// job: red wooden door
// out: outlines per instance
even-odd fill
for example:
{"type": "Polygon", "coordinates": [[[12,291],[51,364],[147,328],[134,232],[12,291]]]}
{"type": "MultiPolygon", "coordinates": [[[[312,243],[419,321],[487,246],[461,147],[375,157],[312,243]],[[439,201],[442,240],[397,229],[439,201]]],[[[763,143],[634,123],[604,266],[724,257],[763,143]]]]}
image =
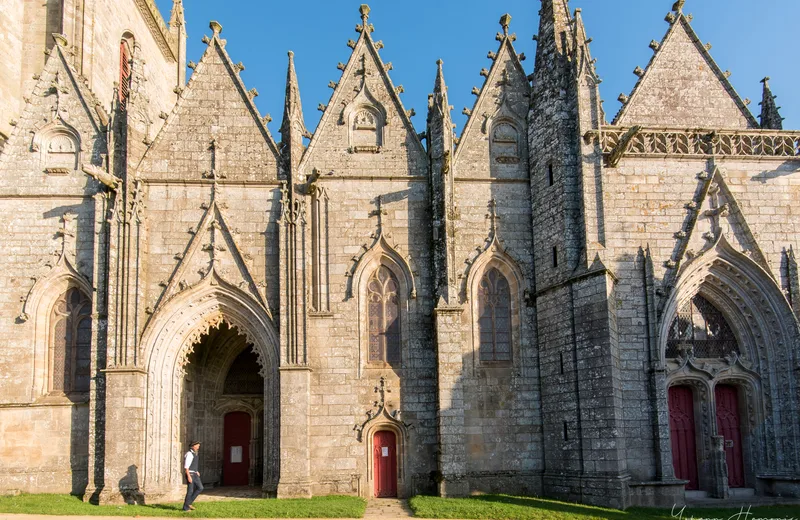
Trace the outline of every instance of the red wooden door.
{"type": "Polygon", "coordinates": [[[696,440],[694,420],[694,405],[692,392],[690,388],[685,386],[674,386],[669,388],[669,410],[671,441],[673,464],[676,478],[689,481],[685,488],[689,490],[698,490],[698,481],[696,451],[696,440]]]}
{"type": "Polygon", "coordinates": [[[397,497],[397,471],[396,438],[394,433],[390,431],[380,431],[375,433],[373,440],[373,447],[374,457],[373,461],[374,473],[374,493],[375,497],[397,497]]]}
{"type": "Polygon", "coordinates": [[[728,483],[730,488],[740,488],[745,486],[742,449],[738,394],[736,387],[727,385],[717,385],[715,391],[717,425],[718,435],[725,437],[725,444],[726,460],[728,468],[728,483]]]}
{"type": "Polygon", "coordinates": [[[225,415],[224,420],[224,444],[223,485],[228,486],[245,486],[249,484],[249,447],[251,435],[251,420],[250,415],[244,412],[232,412],[225,415]]]}

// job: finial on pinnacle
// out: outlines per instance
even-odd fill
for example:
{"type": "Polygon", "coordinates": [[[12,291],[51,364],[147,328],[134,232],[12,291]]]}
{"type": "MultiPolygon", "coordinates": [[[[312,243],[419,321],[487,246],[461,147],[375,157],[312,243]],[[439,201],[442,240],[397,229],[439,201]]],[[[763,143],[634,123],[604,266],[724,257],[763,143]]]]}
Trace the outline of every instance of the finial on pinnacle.
{"type": "Polygon", "coordinates": [[[371,10],[368,4],[361,4],[359,9],[359,13],[361,14],[362,19],[365,24],[369,17],[369,14],[371,10]]]}
{"type": "Polygon", "coordinates": [[[443,64],[443,60],[442,59],[438,59],[436,62],[437,66],[441,69],[443,64]]]}
{"type": "Polygon", "coordinates": [[[510,14],[506,13],[501,18],[499,22],[500,24],[503,28],[504,33],[507,37],[508,33],[510,24],[512,18],[510,14]]]}
{"type": "Polygon", "coordinates": [[[760,82],[766,85],[767,85],[771,78],[769,76],[765,76],[760,82]]]}
{"type": "Polygon", "coordinates": [[[289,50],[287,54],[290,59],[290,60],[294,58],[294,52],[290,50],[289,50]]]}
{"type": "Polygon", "coordinates": [[[212,20],[209,24],[209,28],[213,31],[214,35],[219,35],[222,31],[222,26],[219,22],[215,21],[212,20]]]}
{"type": "Polygon", "coordinates": [[[685,0],[677,0],[673,5],[672,10],[677,13],[681,13],[685,3],[685,0]]]}

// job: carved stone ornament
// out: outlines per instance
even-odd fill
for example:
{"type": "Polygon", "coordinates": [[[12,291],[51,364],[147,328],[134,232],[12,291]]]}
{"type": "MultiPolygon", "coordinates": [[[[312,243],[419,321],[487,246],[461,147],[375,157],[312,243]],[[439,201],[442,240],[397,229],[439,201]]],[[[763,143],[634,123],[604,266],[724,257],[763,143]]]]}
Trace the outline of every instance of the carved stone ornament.
{"type": "Polygon", "coordinates": [[[379,394],[380,398],[374,403],[374,407],[366,412],[367,419],[362,423],[354,425],[353,429],[356,433],[357,438],[359,442],[363,442],[363,433],[370,423],[378,420],[394,424],[403,434],[407,439],[409,430],[415,427],[409,423],[406,423],[401,420],[401,411],[398,409],[389,412],[387,408],[386,394],[391,393],[384,376],[381,376],[379,385],[374,388],[374,392],[379,394]]]}

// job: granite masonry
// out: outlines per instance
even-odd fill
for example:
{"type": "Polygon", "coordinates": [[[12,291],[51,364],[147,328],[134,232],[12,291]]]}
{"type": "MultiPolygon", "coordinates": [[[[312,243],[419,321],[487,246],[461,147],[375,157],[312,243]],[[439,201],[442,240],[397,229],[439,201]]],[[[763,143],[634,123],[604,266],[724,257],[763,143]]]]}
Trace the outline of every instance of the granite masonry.
{"type": "Polygon", "coordinates": [[[257,485],[266,496],[295,497],[330,494],[407,497],[422,492],[458,497],[480,492],[539,495],[613,507],[681,504],[688,492],[722,498],[738,493],[800,497],[800,283],[795,249],[800,246],[800,132],[785,131],[766,77],[758,120],[698,39],[680,0],[667,15],[667,36],[651,43],[653,57],[612,122],[607,123],[581,11],[560,0],[542,0],[535,63],[527,71],[507,14],[500,19],[499,41],[460,136],[454,133],[443,62],[438,62],[424,132],[415,130],[373,33],[369,6],[361,6],[351,53],[313,134],[305,126],[293,54],[289,52],[284,115],[276,139],[238,74],[245,67],[228,55],[220,24],[212,21],[205,51],[186,82],[186,33],[182,0],[175,1],[167,24],[151,0],[24,1],[0,13],[5,38],[0,41],[0,239],[5,251],[0,286],[0,492],[69,492],[104,502],[168,499],[182,493],[181,456],[191,438],[203,441],[199,467],[208,485],[257,485]]]}

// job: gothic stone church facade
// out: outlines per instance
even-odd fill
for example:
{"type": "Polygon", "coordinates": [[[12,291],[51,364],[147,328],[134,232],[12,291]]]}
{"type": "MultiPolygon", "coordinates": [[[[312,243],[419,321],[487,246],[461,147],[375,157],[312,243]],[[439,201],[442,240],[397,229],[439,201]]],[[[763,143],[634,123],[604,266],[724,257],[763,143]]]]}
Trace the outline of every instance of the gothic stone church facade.
{"type": "Polygon", "coordinates": [[[466,494],[477,492],[532,494],[613,506],[681,503],[689,490],[724,498],[743,489],[764,495],[800,495],[800,290],[795,250],[800,244],[800,132],[785,131],[767,80],[758,121],[700,41],[679,1],[667,15],[668,30],[647,67],[611,124],[606,121],[582,15],[563,0],[542,0],[535,64],[526,70],[506,15],[461,136],[455,135],[441,61],[437,66],[424,133],[413,128],[364,5],[350,54],[314,134],[305,127],[291,52],[278,140],[257,110],[216,22],[211,23],[206,49],[186,83],[186,31],[181,0],[165,24],[151,0],[24,2],[0,15],[7,38],[0,44],[4,143],[0,157],[0,238],[4,250],[0,292],[0,490],[71,492],[112,502],[143,493],[150,502],[181,492],[181,455],[190,439],[201,439],[200,472],[209,484],[259,486],[267,496],[466,494]]]}

